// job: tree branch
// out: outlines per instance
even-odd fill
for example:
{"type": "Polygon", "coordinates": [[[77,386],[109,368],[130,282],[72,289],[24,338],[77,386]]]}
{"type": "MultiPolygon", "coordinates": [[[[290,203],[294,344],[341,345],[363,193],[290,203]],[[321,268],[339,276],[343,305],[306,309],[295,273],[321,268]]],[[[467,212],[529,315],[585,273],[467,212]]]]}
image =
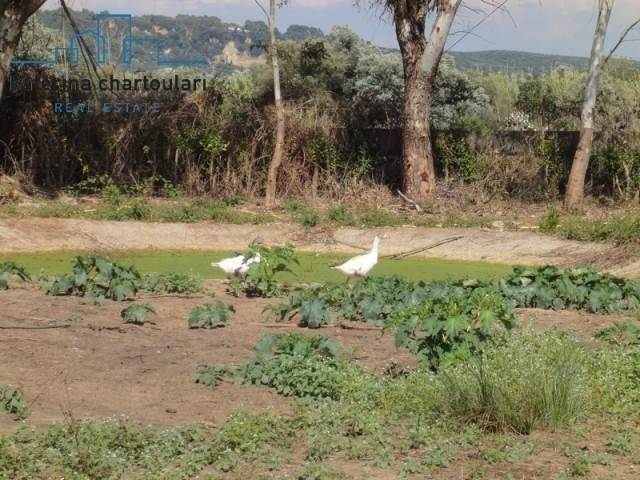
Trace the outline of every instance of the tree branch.
{"type": "Polygon", "coordinates": [[[639,18],[629,26],[623,33],[616,44],[609,53],[605,59],[603,63],[603,68],[613,55],[618,48],[624,43],[627,36],[636,26],[640,25],[640,18],[639,18]]]}

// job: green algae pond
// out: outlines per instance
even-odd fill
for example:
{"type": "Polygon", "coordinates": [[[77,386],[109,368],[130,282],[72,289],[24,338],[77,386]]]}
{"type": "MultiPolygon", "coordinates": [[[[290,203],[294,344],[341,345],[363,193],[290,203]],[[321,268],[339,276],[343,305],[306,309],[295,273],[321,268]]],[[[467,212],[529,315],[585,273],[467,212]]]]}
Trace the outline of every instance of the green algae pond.
{"type": "MultiPolygon", "coordinates": [[[[509,272],[512,268],[507,265],[464,261],[444,260],[421,257],[412,257],[399,260],[382,259],[370,274],[374,276],[398,275],[411,280],[438,280],[468,278],[489,279],[501,276],[509,272]]],[[[141,273],[155,272],[160,273],[174,272],[179,273],[194,273],[205,279],[215,279],[224,278],[224,274],[219,269],[211,267],[211,263],[234,254],[233,252],[215,251],[112,251],[114,252],[95,252],[126,264],[134,264],[141,273]]],[[[282,280],[297,282],[316,282],[339,281],[346,277],[329,267],[332,262],[349,258],[349,255],[317,254],[302,252],[298,254],[300,265],[294,268],[294,275],[284,274],[282,280]]],[[[0,262],[11,260],[24,265],[31,274],[59,275],[70,271],[73,258],[80,253],[68,252],[45,252],[38,253],[0,254],[0,262]]]]}

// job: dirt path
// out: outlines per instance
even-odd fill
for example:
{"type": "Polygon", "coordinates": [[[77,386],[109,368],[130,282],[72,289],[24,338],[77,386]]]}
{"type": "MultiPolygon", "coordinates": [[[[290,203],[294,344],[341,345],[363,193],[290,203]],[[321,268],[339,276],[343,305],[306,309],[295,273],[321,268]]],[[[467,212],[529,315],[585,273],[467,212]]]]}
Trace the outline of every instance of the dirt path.
{"type": "Polygon", "coordinates": [[[450,237],[460,235],[465,238],[422,252],[422,256],[456,260],[484,261],[496,263],[533,265],[554,264],[562,266],[591,265],[627,276],[640,276],[640,263],[637,258],[631,258],[620,248],[608,244],[570,241],[529,232],[507,232],[484,229],[473,229],[394,227],[369,229],[347,228],[327,228],[305,229],[298,225],[286,224],[252,225],[235,225],[206,223],[184,224],[134,222],[114,222],[68,219],[27,218],[23,219],[0,219],[0,253],[36,252],[65,250],[82,251],[155,249],[160,250],[231,250],[244,249],[251,240],[259,236],[269,244],[294,243],[300,251],[352,253],[359,251],[355,246],[368,247],[373,236],[378,233],[382,238],[381,254],[397,253],[429,245],[450,237]]]}

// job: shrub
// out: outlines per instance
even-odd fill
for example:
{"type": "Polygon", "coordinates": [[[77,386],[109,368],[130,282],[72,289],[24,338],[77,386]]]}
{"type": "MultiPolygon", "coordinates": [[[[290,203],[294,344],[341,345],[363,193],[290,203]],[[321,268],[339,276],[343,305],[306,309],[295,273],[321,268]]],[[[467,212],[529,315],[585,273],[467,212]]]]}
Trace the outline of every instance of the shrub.
{"type": "Polygon", "coordinates": [[[142,283],[142,289],[149,292],[156,293],[179,294],[190,294],[202,292],[204,287],[202,279],[198,276],[191,273],[172,273],[160,274],[150,273],[143,276],[142,283]]]}
{"type": "Polygon", "coordinates": [[[558,228],[560,224],[560,212],[555,207],[551,207],[547,212],[540,220],[538,225],[541,232],[548,233],[554,233],[558,228]]]}
{"type": "Polygon", "coordinates": [[[189,328],[196,328],[211,329],[225,326],[227,323],[231,315],[235,310],[233,306],[227,305],[220,301],[218,301],[214,304],[207,304],[193,308],[190,313],[188,320],[188,324],[189,328]]]}
{"type": "Polygon", "coordinates": [[[606,341],[613,344],[630,346],[631,345],[640,345],[640,326],[634,323],[628,322],[621,324],[617,324],[597,332],[594,336],[595,338],[606,341]]]}
{"type": "Polygon", "coordinates": [[[156,314],[155,310],[148,304],[134,304],[126,308],[121,311],[121,317],[126,324],[144,325],[146,316],[149,314],[156,314]]]}
{"type": "Polygon", "coordinates": [[[533,269],[515,268],[512,274],[499,281],[499,287],[503,296],[510,302],[513,307],[525,308],[562,309],[583,309],[596,313],[611,313],[637,309],[640,305],[640,286],[634,282],[608,274],[599,274],[588,268],[578,268],[567,271],[563,271],[553,266],[546,266],[533,269]]]}
{"type": "Polygon", "coordinates": [[[283,334],[285,335],[268,336],[261,338],[256,347],[256,357],[241,369],[240,374],[245,382],[265,385],[275,388],[279,393],[288,396],[337,399],[340,395],[340,384],[343,377],[338,344],[334,341],[322,336],[307,336],[299,334],[283,334]]]}
{"type": "Polygon", "coordinates": [[[440,387],[439,400],[441,410],[465,421],[473,421],[490,430],[512,430],[527,434],[539,427],[558,427],[581,417],[587,413],[589,396],[588,363],[585,352],[578,342],[568,336],[554,332],[543,334],[522,333],[513,335],[502,345],[488,347],[479,358],[469,359],[441,370],[437,377],[440,387]]]}
{"type": "Polygon", "coordinates": [[[27,403],[21,393],[10,385],[6,385],[4,386],[0,386],[0,410],[4,411],[14,416],[15,420],[24,420],[28,415],[27,403]]]}
{"type": "Polygon", "coordinates": [[[356,217],[353,212],[351,212],[345,204],[340,204],[338,207],[330,208],[327,213],[328,220],[339,225],[348,226],[352,226],[356,224],[356,217]]]}
{"type": "Polygon", "coordinates": [[[395,330],[396,346],[406,348],[433,368],[438,368],[442,362],[447,363],[456,358],[469,358],[492,340],[496,333],[496,324],[508,330],[514,326],[515,318],[511,309],[507,306],[502,297],[496,294],[477,290],[467,294],[466,292],[461,295],[434,296],[415,306],[406,308],[391,314],[384,328],[395,330]]]}
{"type": "Polygon", "coordinates": [[[0,262],[0,290],[5,290],[9,289],[9,283],[12,276],[16,276],[23,281],[30,281],[30,276],[24,267],[14,262],[0,262]]]}
{"type": "Polygon", "coordinates": [[[194,380],[196,384],[199,384],[214,388],[220,385],[225,377],[233,374],[234,372],[230,369],[226,367],[211,366],[207,366],[199,370],[194,380]]]}
{"type": "Polygon", "coordinates": [[[291,215],[299,223],[306,227],[312,227],[316,226],[319,220],[319,215],[313,207],[299,200],[292,199],[285,202],[285,211],[291,215]]]}
{"type": "Polygon", "coordinates": [[[121,301],[134,299],[137,293],[141,278],[139,273],[135,267],[122,265],[105,257],[97,256],[79,256],[74,259],[72,266],[72,273],[58,277],[47,287],[47,293],[52,296],[69,295],[87,296],[87,295],[121,301]]]}
{"type": "Polygon", "coordinates": [[[245,255],[245,258],[250,258],[259,253],[261,261],[252,263],[246,275],[242,280],[238,279],[234,279],[230,285],[236,295],[240,291],[244,291],[247,296],[254,297],[274,297],[283,295],[288,289],[276,279],[277,275],[283,273],[292,273],[291,269],[293,265],[299,265],[299,261],[296,255],[292,244],[288,244],[284,246],[275,246],[270,248],[260,245],[252,247],[250,252],[245,255]]]}
{"type": "Polygon", "coordinates": [[[640,417],[640,350],[637,346],[611,345],[597,350],[592,359],[592,376],[594,383],[594,397],[599,407],[602,411],[621,416],[626,419],[630,416],[636,418],[640,417]]]}

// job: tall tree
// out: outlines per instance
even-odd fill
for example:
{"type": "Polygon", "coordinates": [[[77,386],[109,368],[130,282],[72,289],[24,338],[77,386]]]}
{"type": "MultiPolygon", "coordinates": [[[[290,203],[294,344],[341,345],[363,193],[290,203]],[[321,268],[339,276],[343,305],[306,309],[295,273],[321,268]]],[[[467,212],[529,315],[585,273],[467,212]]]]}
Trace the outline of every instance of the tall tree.
{"type": "Polygon", "coordinates": [[[268,16],[269,36],[269,44],[268,49],[273,71],[274,95],[276,118],[276,131],[274,149],[269,167],[267,179],[265,206],[272,209],[276,204],[277,182],[277,176],[282,162],[284,151],[285,121],[285,117],[284,106],[282,102],[280,79],[280,73],[277,50],[275,29],[276,19],[276,0],[270,0],[268,16]]]}
{"type": "Polygon", "coordinates": [[[404,173],[403,191],[407,196],[420,203],[430,201],[435,193],[435,172],[430,129],[430,112],[433,89],[439,65],[452,24],[462,0],[386,0],[386,5],[393,15],[396,33],[403,61],[404,81],[405,88],[402,119],[403,129],[402,142],[404,173]],[[432,20],[431,30],[427,38],[426,31],[428,20],[432,20]]]}
{"type": "Polygon", "coordinates": [[[604,46],[611,13],[614,5],[614,0],[599,0],[599,13],[593,40],[587,85],[584,92],[581,116],[581,126],[579,142],[574,158],[566,190],[564,204],[566,209],[573,210],[578,209],[583,200],[586,174],[592,150],[594,134],[594,114],[599,82],[605,57],[604,46]]]}
{"type": "Polygon", "coordinates": [[[0,101],[2,100],[3,92],[5,83],[9,74],[11,62],[21,37],[23,27],[26,22],[45,2],[45,0],[0,0],[0,101]]]}

